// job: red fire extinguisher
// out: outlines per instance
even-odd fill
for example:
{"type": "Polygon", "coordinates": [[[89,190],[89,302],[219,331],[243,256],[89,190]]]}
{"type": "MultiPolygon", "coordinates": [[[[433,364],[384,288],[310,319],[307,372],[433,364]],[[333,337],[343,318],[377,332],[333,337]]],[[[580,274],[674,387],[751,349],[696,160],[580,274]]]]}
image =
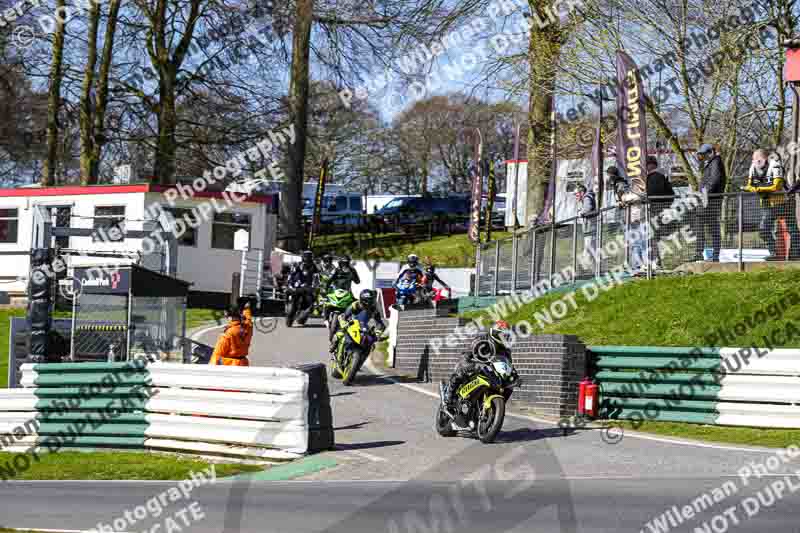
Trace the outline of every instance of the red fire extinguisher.
{"type": "Polygon", "coordinates": [[[578,413],[589,417],[596,418],[598,413],[598,386],[589,377],[585,377],[579,384],[578,413]]]}

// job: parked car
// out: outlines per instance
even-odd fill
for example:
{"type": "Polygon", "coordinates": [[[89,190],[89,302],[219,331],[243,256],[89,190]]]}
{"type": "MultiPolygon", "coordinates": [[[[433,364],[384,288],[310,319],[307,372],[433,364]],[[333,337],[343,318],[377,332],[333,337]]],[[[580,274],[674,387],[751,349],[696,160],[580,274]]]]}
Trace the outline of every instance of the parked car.
{"type": "Polygon", "coordinates": [[[446,218],[456,222],[462,223],[468,218],[470,206],[469,197],[449,197],[445,198],[429,197],[407,197],[394,199],[376,212],[382,218],[385,224],[390,225],[397,224],[401,225],[412,224],[446,218]]]}

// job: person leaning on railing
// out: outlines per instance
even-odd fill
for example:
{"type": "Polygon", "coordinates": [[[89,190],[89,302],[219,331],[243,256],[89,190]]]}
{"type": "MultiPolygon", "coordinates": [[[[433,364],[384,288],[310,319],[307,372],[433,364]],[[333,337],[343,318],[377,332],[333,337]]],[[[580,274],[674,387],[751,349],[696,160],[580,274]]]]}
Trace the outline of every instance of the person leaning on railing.
{"type": "Polygon", "coordinates": [[[784,260],[777,255],[774,233],[776,220],[782,216],[785,220],[791,240],[789,255],[790,260],[800,260],[800,231],[798,231],[794,209],[786,210],[787,207],[793,207],[793,202],[787,200],[786,196],[778,193],[786,191],[783,166],[780,157],[777,153],[767,154],[767,150],[759,149],[754,152],[746,186],[742,187],[743,191],[759,193],[759,200],[761,215],[759,226],[759,233],[763,241],[767,244],[770,254],[766,260],[784,260]]]}
{"type": "Polygon", "coordinates": [[[244,366],[249,366],[248,353],[249,349],[248,342],[248,332],[246,327],[237,307],[232,306],[226,310],[226,317],[229,321],[223,333],[218,340],[209,363],[211,365],[244,366]]]}
{"type": "Polygon", "coordinates": [[[702,169],[702,178],[700,186],[701,192],[705,191],[709,195],[708,204],[695,218],[696,250],[695,261],[700,261],[704,259],[703,252],[706,247],[706,228],[711,234],[713,255],[711,260],[718,263],[721,246],[721,231],[722,199],[721,195],[725,190],[727,182],[727,176],[721,157],[710,144],[702,144],[697,151],[697,157],[702,169]]]}

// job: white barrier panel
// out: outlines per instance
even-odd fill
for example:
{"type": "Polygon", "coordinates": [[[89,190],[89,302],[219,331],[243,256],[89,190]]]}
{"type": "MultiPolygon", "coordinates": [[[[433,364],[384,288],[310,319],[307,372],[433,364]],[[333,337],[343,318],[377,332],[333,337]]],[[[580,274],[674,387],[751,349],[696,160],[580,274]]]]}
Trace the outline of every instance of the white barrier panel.
{"type": "Polygon", "coordinates": [[[0,408],[3,411],[35,411],[38,399],[34,393],[33,389],[16,388],[14,389],[0,389],[0,408]]]}
{"type": "Polygon", "coordinates": [[[720,355],[725,370],[736,369],[736,374],[755,374],[800,376],[800,349],[776,349],[769,351],[762,347],[758,347],[759,353],[765,355],[759,356],[753,347],[747,355],[747,348],[720,347],[720,355]],[[748,357],[746,362],[741,355],[748,357]]]}
{"type": "Polygon", "coordinates": [[[308,448],[308,426],[301,420],[290,422],[269,422],[189,416],[178,416],[159,414],[146,414],[145,419],[149,422],[144,436],[152,438],[250,446],[272,447],[295,453],[305,453],[308,448]]]}
{"type": "Polygon", "coordinates": [[[719,415],[715,423],[719,425],[788,428],[800,428],[800,405],[772,405],[766,406],[762,404],[745,404],[726,402],[721,402],[716,405],[719,415]]]}
{"type": "Polygon", "coordinates": [[[25,435],[35,435],[38,428],[38,422],[35,420],[38,413],[35,411],[28,411],[8,412],[0,411],[0,448],[5,447],[4,441],[9,442],[21,438],[25,435]]]}
{"type": "Polygon", "coordinates": [[[147,412],[202,415],[257,420],[287,421],[299,419],[306,420],[308,408],[306,399],[299,394],[278,395],[246,392],[228,392],[192,389],[164,388],[156,388],[157,393],[147,400],[146,407],[147,412]]]}
{"type": "Polygon", "coordinates": [[[212,443],[192,442],[164,439],[145,439],[145,448],[159,450],[189,452],[204,455],[230,455],[273,462],[282,462],[304,457],[302,454],[267,448],[259,448],[212,443]]]}
{"type": "MultiPolygon", "coordinates": [[[[276,394],[296,393],[302,395],[306,395],[308,384],[308,376],[299,370],[286,368],[250,367],[240,367],[220,365],[192,365],[176,363],[157,363],[146,366],[152,384],[158,387],[176,387],[198,389],[228,389],[238,391],[258,392],[276,394]]],[[[21,381],[22,387],[36,387],[35,382],[38,375],[31,364],[22,365],[23,375],[21,381]]]]}

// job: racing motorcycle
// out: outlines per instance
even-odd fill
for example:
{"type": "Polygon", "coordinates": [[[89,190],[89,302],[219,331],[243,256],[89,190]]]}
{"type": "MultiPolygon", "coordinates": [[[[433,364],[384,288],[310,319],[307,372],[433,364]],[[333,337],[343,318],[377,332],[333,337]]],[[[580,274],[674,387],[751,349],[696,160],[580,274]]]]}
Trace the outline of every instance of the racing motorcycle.
{"type": "Polygon", "coordinates": [[[396,289],[396,300],[397,304],[402,310],[406,305],[418,303],[420,298],[419,289],[419,280],[410,272],[398,282],[396,289]]]}
{"type": "Polygon", "coordinates": [[[314,303],[314,288],[304,284],[298,280],[291,286],[287,287],[286,292],[286,326],[291,327],[296,318],[298,324],[304,325],[312,311],[314,303]]]}
{"type": "Polygon", "coordinates": [[[513,388],[522,382],[508,357],[499,354],[493,356],[482,366],[473,379],[461,385],[456,392],[456,408],[452,418],[445,408],[446,396],[446,386],[444,382],[440,382],[440,403],[436,415],[435,427],[439,435],[446,437],[454,436],[457,431],[467,431],[475,435],[484,443],[492,443],[501,429],[505,414],[505,406],[513,392],[513,388]]]}
{"type": "Polygon", "coordinates": [[[375,326],[370,326],[365,329],[360,321],[354,317],[347,326],[343,325],[344,334],[336,348],[336,352],[332,358],[330,373],[331,377],[342,380],[345,386],[351,385],[355,376],[374,348],[380,337],[375,326]],[[342,342],[345,349],[340,350],[342,342]],[[341,351],[341,356],[337,355],[341,351]]]}
{"type": "Polygon", "coordinates": [[[324,302],[323,315],[326,325],[329,329],[329,341],[331,341],[335,333],[339,315],[343,313],[349,305],[353,303],[355,299],[351,291],[338,288],[333,288],[328,294],[324,302]]]}

